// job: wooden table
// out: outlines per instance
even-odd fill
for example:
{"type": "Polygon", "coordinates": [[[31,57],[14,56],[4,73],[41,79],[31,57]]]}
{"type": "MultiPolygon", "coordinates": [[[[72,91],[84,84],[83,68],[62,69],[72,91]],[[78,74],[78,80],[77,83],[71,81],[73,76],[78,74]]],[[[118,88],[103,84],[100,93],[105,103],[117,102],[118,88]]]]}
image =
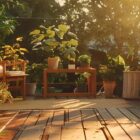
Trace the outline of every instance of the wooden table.
{"type": "Polygon", "coordinates": [[[70,97],[79,96],[77,97],[83,96],[87,96],[96,97],[96,69],[92,68],[87,69],[83,68],[78,68],[80,69],[45,69],[44,72],[44,83],[43,81],[44,88],[43,95],[44,97],[55,96],[72,96],[70,97]],[[88,91],[87,93],[77,92],[73,93],[75,92],[67,93],[48,93],[48,83],[49,85],[48,78],[48,74],[51,73],[83,73],[86,72],[90,73],[90,75],[88,79],[87,86],[88,84],[88,91]]]}

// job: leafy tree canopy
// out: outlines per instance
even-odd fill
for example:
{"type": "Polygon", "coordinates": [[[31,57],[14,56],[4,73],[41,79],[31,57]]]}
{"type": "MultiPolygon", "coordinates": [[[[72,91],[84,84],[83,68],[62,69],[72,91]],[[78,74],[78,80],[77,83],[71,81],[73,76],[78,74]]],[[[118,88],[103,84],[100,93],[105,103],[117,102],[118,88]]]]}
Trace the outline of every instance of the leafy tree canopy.
{"type": "Polygon", "coordinates": [[[14,15],[14,17],[16,16],[25,15],[26,11],[25,13],[26,9],[25,8],[25,3],[23,1],[17,0],[1,0],[0,3],[0,43],[1,45],[4,41],[5,37],[9,35],[14,32],[15,28],[15,27],[17,24],[16,20],[17,19],[13,18],[14,15]]]}
{"type": "Polygon", "coordinates": [[[116,1],[112,0],[65,0],[63,7],[62,5],[63,12],[61,13],[65,13],[61,16],[61,18],[65,18],[68,22],[68,24],[71,24],[78,34],[81,39],[80,41],[83,43],[86,42],[86,43],[90,40],[91,40],[90,45],[91,47],[99,49],[100,48],[103,50],[108,51],[112,49],[118,48],[118,49],[123,51],[124,47],[127,47],[127,51],[131,52],[132,54],[132,49],[128,49],[128,47],[133,48],[133,52],[138,52],[138,50],[140,46],[139,35],[140,37],[140,4],[139,0],[120,0],[116,1]]]}
{"type": "MultiPolygon", "coordinates": [[[[79,39],[79,49],[81,52],[87,50],[87,45],[94,49],[98,49],[102,51],[109,52],[113,50],[118,53],[124,53],[128,55],[132,55],[136,54],[140,48],[140,42],[139,38],[140,34],[140,4],[139,0],[81,0],[28,0],[24,1],[18,0],[19,4],[22,1],[27,10],[24,14],[20,14],[20,10],[15,10],[11,9],[11,14],[16,15],[22,16],[29,17],[28,21],[24,19],[19,21],[21,26],[16,30],[29,33],[34,27],[36,27],[43,22],[46,24],[51,25],[62,22],[65,22],[71,26],[72,31],[76,33],[79,39]],[[26,30],[24,29],[26,26],[26,30]]],[[[17,2],[17,0],[1,0],[1,3],[5,3],[7,8],[6,2],[10,1],[17,2]]]]}

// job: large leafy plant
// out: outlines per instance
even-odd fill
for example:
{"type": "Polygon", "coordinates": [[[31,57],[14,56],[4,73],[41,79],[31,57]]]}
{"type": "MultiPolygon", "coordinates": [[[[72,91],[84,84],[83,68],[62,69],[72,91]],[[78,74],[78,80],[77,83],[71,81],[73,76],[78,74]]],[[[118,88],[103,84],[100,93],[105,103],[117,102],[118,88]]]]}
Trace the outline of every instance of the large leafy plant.
{"type": "Polygon", "coordinates": [[[31,45],[32,43],[33,45],[33,50],[38,50],[40,49],[46,52],[47,52],[48,55],[52,57],[56,56],[60,56],[58,57],[66,59],[68,60],[72,60],[75,59],[76,55],[77,52],[78,54],[77,45],[78,47],[78,42],[77,37],[74,33],[70,32],[70,26],[65,24],[60,24],[56,27],[55,25],[47,27],[41,25],[38,29],[33,30],[30,34],[32,37],[31,45]]]}

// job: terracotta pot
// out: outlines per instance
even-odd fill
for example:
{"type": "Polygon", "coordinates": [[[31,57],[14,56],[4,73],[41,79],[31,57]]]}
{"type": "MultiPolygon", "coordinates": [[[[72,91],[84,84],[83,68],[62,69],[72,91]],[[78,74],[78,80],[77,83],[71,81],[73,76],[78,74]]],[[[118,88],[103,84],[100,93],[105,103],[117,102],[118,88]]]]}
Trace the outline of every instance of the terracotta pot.
{"type": "Polygon", "coordinates": [[[111,98],[113,95],[114,90],[116,86],[116,82],[114,81],[103,81],[103,83],[105,94],[106,99],[107,98],[111,98]]]}
{"type": "Polygon", "coordinates": [[[80,68],[88,68],[86,69],[90,68],[90,64],[82,64],[81,63],[80,68]]]}
{"type": "Polygon", "coordinates": [[[57,69],[59,64],[59,57],[49,57],[48,60],[48,68],[51,69],[57,69]]]}

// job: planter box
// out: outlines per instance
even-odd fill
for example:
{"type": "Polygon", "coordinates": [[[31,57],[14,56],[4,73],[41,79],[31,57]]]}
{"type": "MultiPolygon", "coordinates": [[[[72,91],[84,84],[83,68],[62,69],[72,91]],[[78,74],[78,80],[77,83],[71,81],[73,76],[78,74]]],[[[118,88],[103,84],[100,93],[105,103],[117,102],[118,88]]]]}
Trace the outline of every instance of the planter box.
{"type": "Polygon", "coordinates": [[[134,99],[140,99],[140,71],[127,71],[129,72],[124,72],[123,79],[123,98],[134,99]]]}

